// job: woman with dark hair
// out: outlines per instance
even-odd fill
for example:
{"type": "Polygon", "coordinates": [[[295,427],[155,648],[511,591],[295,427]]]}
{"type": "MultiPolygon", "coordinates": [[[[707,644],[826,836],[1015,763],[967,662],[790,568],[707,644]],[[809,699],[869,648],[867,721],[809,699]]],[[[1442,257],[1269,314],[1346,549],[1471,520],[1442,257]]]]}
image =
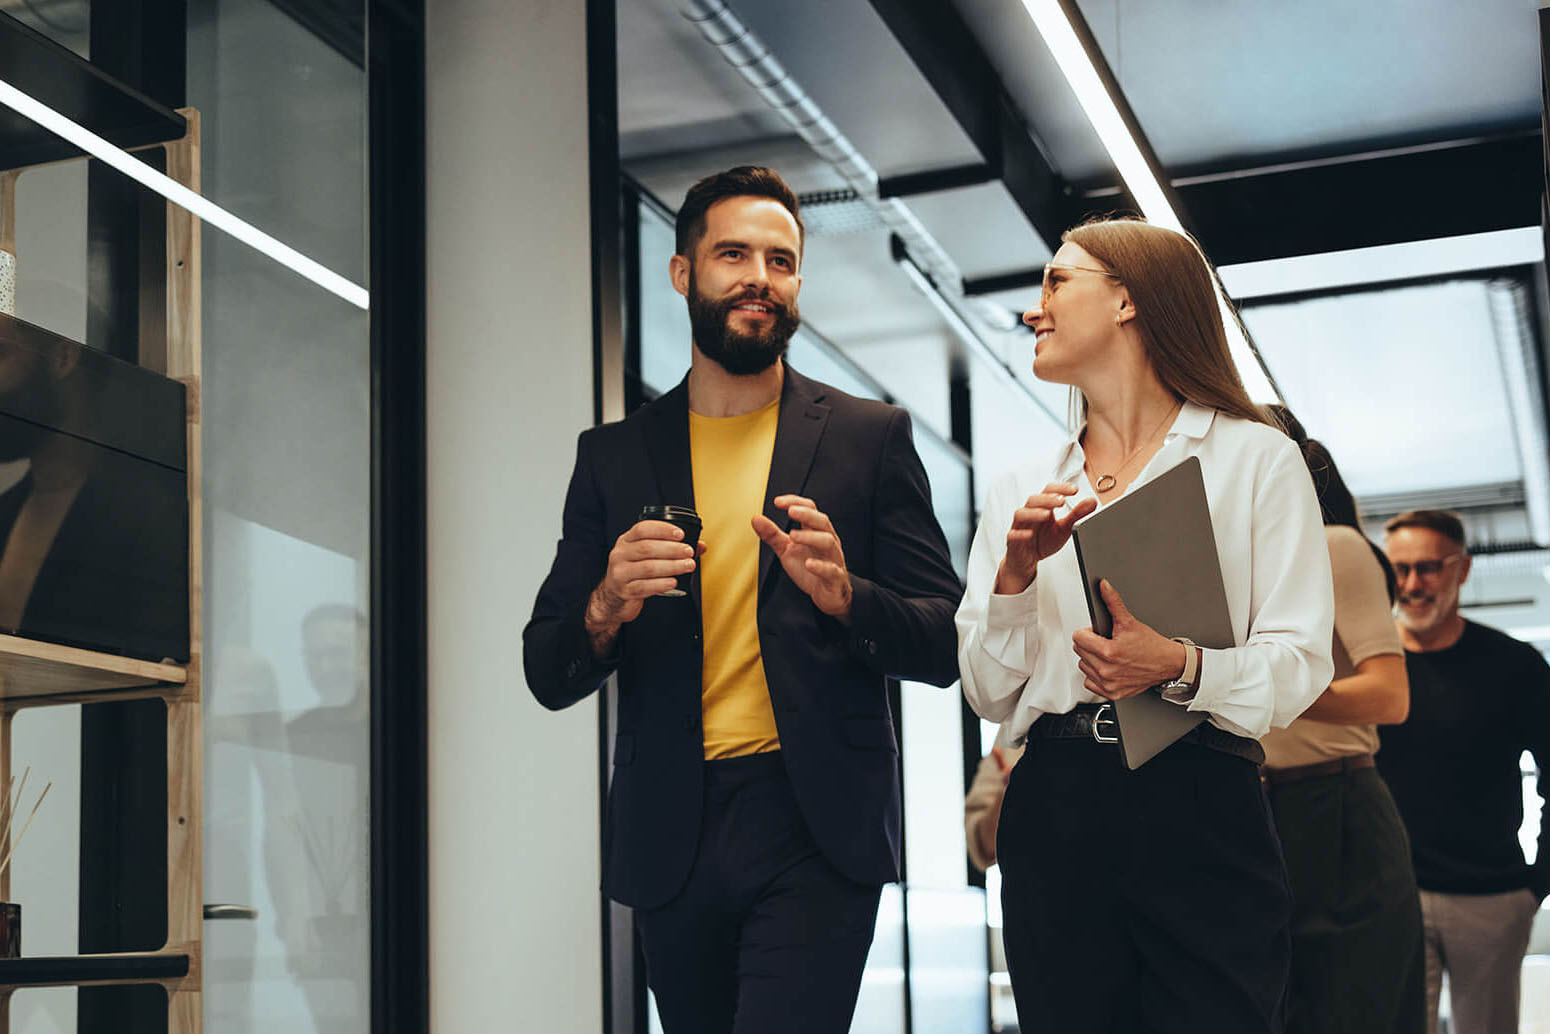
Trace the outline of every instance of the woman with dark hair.
{"type": "Polygon", "coordinates": [[[1191,237],[1139,221],[1111,220],[1073,228],[1046,269],[1042,303],[1023,317],[1035,331],[1034,374],[1077,390],[1072,434],[1051,461],[1026,463],[993,483],[971,553],[966,596],[957,616],[962,684],[971,707],[1028,747],[1010,777],[995,845],[1003,874],[1004,936],[1014,994],[1024,1029],[1061,1032],[1205,1031],[1256,1034],[1282,1031],[1292,906],[1282,857],[1259,778],[1259,736],[1291,722],[1330,682],[1333,601],[1318,505],[1298,449],[1247,396],[1232,361],[1213,271],[1191,237]],[[1115,623],[1112,639],[1093,634],[1070,538],[1075,522],[1192,456],[1200,460],[1236,646],[1213,650],[1163,636],[1125,610],[1122,586],[1100,586],[1115,623]],[[1126,770],[1115,745],[1101,741],[1109,703],[1153,689],[1205,721],[1136,771],[1126,770]]]}
{"type": "Polygon", "coordinates": [[[1318,494],[1333,573],[1335,597],[1334,680],[1297,721],[1264,737],[1266,783],[1293,890],[1292,962],[1287,1031],[1301,1034],[1420,1034],[1426,1029],[1425,970],[1420,903],[1407,835],[1395,804],[1373,761],[1379,745],[1377,725],[1402,723],[1408,715],[1409,689],[1403,649],[1391,614],[1396,582],[1387,558],[1361,531],[1357,505],[1328,451],[1283,406],[1272,409],[1301,450],[1318,494]]]}

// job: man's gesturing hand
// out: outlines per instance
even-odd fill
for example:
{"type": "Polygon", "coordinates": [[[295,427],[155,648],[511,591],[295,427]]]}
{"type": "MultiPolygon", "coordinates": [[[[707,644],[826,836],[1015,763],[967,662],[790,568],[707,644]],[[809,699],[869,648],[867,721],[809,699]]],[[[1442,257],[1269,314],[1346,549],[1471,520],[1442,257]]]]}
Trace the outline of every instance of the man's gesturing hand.
{"type": "Polygon", "coordinates": [[[775,497],[773,503],[802,527],[787,534],[761,513],[750,519],[753,529],[766,546],[772,549],[792,581],[809,596],[820,611],[848,623],[853,592],[840,541],[828,516],[818,509],[813,501],[800,496],[787,494],[775,497]]]}
{"type": "Polygon", "coordinates": [[[1007,550],[997,574],[994,592],[1001,595],[1015,595],[1025,591],[1034,579],[1038,562],[1058,552],[1070,538],[1075,523],[1095,510],[1098,502],[1091,497],[1078,503],[1063,518],[1055,514],[1077,491],[1076,485],[1067,483],[1052,483],[1047,485],[1042,493],[1031,496],[1014,514],[1006,540],[1007,550]]]}
{"type": "Polygon", "coordinates": [[[694,570],[696,555],[704,552],[704,543],[689,544],[683,541],[683,530],[663,521],[648,520],[638,522],[619,537],[609,555],[606,574],[589,598],[585,623],[595,649],[600,655],[609,651],[620,626],[639,617],[646,598],[674,588],[677,576],[694,570]]]}

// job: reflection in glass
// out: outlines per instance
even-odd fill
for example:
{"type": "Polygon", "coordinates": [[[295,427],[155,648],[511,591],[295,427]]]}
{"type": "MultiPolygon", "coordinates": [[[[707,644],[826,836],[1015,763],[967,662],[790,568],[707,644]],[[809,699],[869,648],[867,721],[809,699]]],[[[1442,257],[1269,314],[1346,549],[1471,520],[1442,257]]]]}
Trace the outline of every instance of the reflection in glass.
{"type": "Polygon", "coordinates": [[[158,659],[187,657],[186,483],[183,472],[184,398],[181,386],[15,318],[0,314],[0,632],[158,659]]]}

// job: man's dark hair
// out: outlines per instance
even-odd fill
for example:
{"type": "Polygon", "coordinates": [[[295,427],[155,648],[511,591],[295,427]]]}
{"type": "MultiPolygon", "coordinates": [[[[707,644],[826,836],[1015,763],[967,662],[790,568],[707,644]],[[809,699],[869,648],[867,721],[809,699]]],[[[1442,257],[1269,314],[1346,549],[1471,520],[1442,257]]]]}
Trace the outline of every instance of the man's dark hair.
{"type": "Polygon", "coordinates": [[[702,178],[690,187],[677,214],[675,224],[675,249],[677,254],[690,258],[705,232],[707,210],[717,202],[734,197],[762,197],[776,200],[790,211],[797,224],[799,232],[799,248],[805,244],[805,226],[800,214],[798,198],[777,172],[767,167],[755,166],[740,166],[702,178]]]}
{"type": "Polygon", "coordinates": [[[1385,532],[1390,533],[1404,527],[1417,527],[1431,530],[1448,538],[1462,548],[1467,546],[1463,523],[1459,515],[1451,511],[1422,509],[1409,511],[1400,514],[1390,519],[1385,525],[1385,532]]]}

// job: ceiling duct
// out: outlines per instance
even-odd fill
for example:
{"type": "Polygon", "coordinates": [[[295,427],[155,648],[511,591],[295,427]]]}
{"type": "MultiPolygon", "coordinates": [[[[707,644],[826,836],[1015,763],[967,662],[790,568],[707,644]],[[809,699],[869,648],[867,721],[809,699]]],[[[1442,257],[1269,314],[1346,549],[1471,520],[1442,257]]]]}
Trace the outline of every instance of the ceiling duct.
{"type": "Polygon", "coordinates": [[[818,106],[753,32],[722,0],[682,0],[681,12],[770,106],[819,156],[833,166],[853,193],[903,245],[908,255],[905,273],[917,270],[923,277],[910,276],[937,310],[953,314],[947,323],[974,353],[991,366],[997,377],[1017,387],[1042,412],[1064,425],[1018,378],[975,325],[982,317],[963,299],[961,270],[914,214],[900,199],[878,197],[879,173],[818,106]]]}

